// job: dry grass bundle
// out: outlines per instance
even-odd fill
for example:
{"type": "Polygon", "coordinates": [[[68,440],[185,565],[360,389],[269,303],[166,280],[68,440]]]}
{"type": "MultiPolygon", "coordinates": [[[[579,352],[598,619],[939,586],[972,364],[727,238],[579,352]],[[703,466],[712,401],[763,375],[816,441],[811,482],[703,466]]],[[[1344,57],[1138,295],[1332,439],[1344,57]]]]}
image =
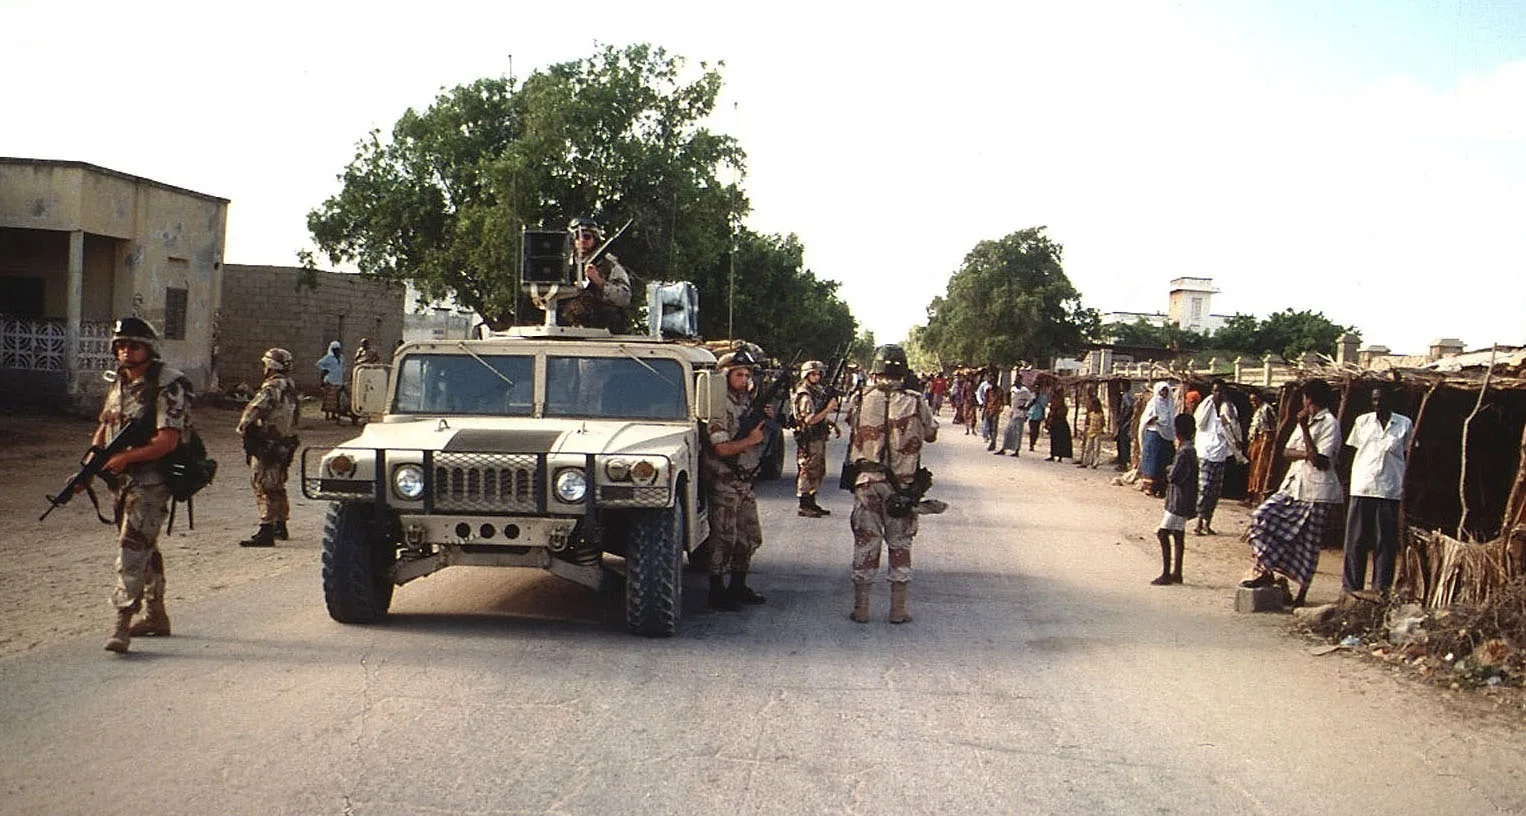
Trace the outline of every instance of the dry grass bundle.
{"type": "Polygon", "coordinates": [[[1485,603],[1453,606],[1444,617],[1438,617],[1427,624],[1427,646],[1432,655],[1443,656],[1450,654],[1458,658],[1474,654],[1481,647],[1488,645],[1492,662],[1501,665],[1506,662],[1519,669],[1526,646],[1526,576],[1518,576],[1503,585],[1485,603]]]}
{"type": "Polygon", "coordinates": [[[1411,531],[1410,540],[1397,566],[1396,589],[1399,596],[1416,599],[1429,609],[1442,609],[1458,606],[1479,606],[1485,604],[1520,571],[1507,538],[1485,543],[1463,542],[1437,531],[1411,531]]]}

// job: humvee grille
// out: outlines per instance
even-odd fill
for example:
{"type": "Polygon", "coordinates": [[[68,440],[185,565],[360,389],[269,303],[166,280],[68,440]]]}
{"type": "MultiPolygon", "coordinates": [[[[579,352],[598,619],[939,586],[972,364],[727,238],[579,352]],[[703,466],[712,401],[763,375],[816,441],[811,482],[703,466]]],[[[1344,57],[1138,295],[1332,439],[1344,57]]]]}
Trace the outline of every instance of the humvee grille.
{"type": "Polygon", "coordinates": [[[533,454],[506,454],[464,453],[440,451],[433,454],[433,466],[429,488],[432,492],[432,507],[435,512],[528,513],[539,512],[544,505],[544,483],[540,476],[539,457],[533,454]]]}

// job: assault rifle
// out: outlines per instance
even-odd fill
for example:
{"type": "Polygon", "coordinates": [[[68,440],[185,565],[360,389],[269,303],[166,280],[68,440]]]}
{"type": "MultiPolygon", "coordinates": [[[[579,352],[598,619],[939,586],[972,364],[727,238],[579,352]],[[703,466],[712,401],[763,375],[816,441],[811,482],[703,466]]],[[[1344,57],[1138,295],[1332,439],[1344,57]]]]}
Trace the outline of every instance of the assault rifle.
{"type": "Polygon", "coordinates": [[[580,287],[585,287],[587,283],[585,270],[588,265],[595,264],[605,256],[613,243],[622,236],[633,223],[633,219],[630,219],[586,258],[581,260],[575,257],[575,251],[569,258],[569,262],[576,266],[573,279],[578,281],[580,287]]]}
{"type": "Polygon", "coordinates": [[[51,506],[38,518],[41,522],[54,510],[70,501],[76,493],[82,490],[87,493],[101,521],[108,524],[115,523],[101,514],[97,497],[93,488],[93,481],[98,477],[114,490],[117,486],[117,477],[104,469],[111,457],[133,446],[134,442],[140,442],[143,435],[139,425],[146,420],[139,418],[125,426],[104,446],[93,445],[88,448],[81,460],[81,466],[57,494],[46,496],[51,506]]]}
{"type": "Polygon", "coordinates": [[[798,351],[788,365],[784,366],[765,384],[758,388],[756,393],[740,420],[739,431],[733,439],[741,439],[751,434],[752,430],[761,424],[765,427],[766,440],[764,450],[767,451],[774,438],[782,429],[776,418],[772,419],[767,416],[765,407],[777,401],[781,393],[788,388],[792,371],[800,356],[798,351]]]}

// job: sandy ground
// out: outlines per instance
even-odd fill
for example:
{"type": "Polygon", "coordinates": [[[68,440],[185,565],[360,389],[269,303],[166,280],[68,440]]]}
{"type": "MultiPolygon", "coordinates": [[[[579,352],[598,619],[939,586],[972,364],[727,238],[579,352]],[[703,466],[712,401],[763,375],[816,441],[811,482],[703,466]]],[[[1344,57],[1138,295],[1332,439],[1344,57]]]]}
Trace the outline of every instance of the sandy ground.
{"type": "MultiPolygon", "coordinates": [[[[114,582],[115,535],[112,528],[99,522],[83,494],[39,522],[38,517],[49,506],[45,497],[56,492],[72,475],[95,427],[87,420],[30,413],[0,413],[0,469],[9,488],[0,494],[0,557],[8,567],[0,575],[0,592],[5,599],[5,613],[0,623],[0,657],[89,632],[108,633],[114,615],[108,599],[114,582]]],[[[291,540],[273,549],[246,549],[236,546],[258,523],[241,446],[234,431],[239,411],[200,405],[192,416],[220,470],[216,480],[195,498],[195,529],[190,529],[183,504],[177,511],[173,532],[161,536],[160,545],[166,561],[168,603],[173,621],[175,603],[192,600],[296,567],[315,568],[325,504],[302,498],[295,463],[289,487],[292,499],[291,540]]],[[[321,422],[316,404],[306,404],[301,432],[303,444],[330,445],[355,435],[358,428],[321,422]]],[[[99,492],[105,514],[110,515],[109,494],[99,492]]]]}

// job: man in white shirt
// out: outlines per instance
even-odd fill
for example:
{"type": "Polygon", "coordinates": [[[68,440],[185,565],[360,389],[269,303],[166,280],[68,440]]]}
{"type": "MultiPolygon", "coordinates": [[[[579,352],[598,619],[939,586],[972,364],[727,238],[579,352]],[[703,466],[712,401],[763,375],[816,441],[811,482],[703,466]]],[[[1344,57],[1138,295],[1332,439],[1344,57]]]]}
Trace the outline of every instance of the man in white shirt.
{"type": "Polygon", "coordinates": [[[1371,393],[1372,412],[1359,415],[1344,444],[1356,450],[1352,465],[1350,498],[1346,527],[1342,588],[1344,593],[1362,596],[1369,552],[1373,560],[1372,601],[1387,595],[1392,583],[1398,546],[1399,507],[1407,465],[1407,452],[1413,428],[1410,418],[1393,412],[1384,389],[1375,387],[1371,393]]]}
{"type": "Polygon", "coordinates": [[[1329,409],[1334,405],[1335,393],[1325,381],[1313,378],[1302,385],[1303,410],[1298,414],[1298,426],[1284,449],[1284,458],[1291,462],[1281,487],[1253,512],[1248,536],[1255,560],[1250,576],[1239,586],[1253,588],[1270,586],[1278,575],[1300,585],[1294,606],[1303,605],[1318,562],[1320,546],[1330,517],[1343,500],[1343,490],[1335,466],[1342,445],[1339,424],[1329,409]]]}
{"type": "Polygon", "coordinates": [[[1225,398],[1225,388],[1222,380],[1214,379],[1210,393],[1197,407],[1194,418],[1196,429],[1194,444],[1199,460],[1199,486],[1196,510],[1197,516],[1195,535],[1216,535],[1210,524],[1222,491],[1227,460],[1236,449],[1234,440],[1238,438],[1238,418],[1234,404],[1225,398]]]}

